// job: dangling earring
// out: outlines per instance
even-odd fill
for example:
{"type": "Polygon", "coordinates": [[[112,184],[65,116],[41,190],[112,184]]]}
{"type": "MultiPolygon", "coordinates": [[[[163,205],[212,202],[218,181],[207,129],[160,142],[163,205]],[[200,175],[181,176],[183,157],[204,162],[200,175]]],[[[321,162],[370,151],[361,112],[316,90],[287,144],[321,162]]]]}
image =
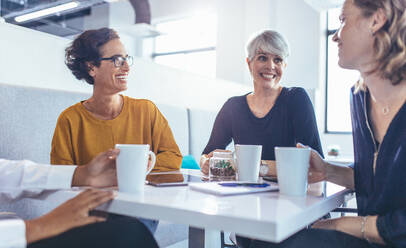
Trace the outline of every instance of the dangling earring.
{"type": "Polygon", "coordinates": [[[370,33],[373,37],[375,34],[375,33],[371,27],[370,32],[370,33]]]}

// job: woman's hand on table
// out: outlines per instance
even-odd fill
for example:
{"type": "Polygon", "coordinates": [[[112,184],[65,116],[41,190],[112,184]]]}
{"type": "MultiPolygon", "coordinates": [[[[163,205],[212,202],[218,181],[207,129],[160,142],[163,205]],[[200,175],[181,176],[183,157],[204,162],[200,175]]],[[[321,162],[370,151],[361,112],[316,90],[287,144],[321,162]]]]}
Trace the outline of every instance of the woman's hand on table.
{"type": "Polygon", "coordinates": [[[72,186],[82,186],[105,187],[117,186],[116,165],[116,159],[119,153],[119,149],[109,149],[108,151],[100,153],[95,157],[87,164],[82,166],[78,166],[75,171],[73,177],[72,182],[72,186]]]}
{"type": "Polygon", "coordinates": [[[213,158],[213,153],[216,152],[232,152],[228,150],[216,149],[215,150],[211,152],[208,154],[203,154],[200,159],[199,165],[202,173],[206,175],[210,174],[209,173],[209,161],[212,156],[213,158]]]}
{"type": "MultiPolygon", "coordinates": [[[[326,180],[327,178],[327,174],[326,169],[327,171],[327,165],[325,161],[323,159],[318,152],[311,148],[310,162],[308,177],[308,182],[310,183],[314,183],[326,180]]],[[[304,148],[309,147],[297,142],[297,147],[300,148],[304,148]]]]}
{"type": "Polygon", "coordinates": [[[26,233],[27,243],[31,243],[42,239],[52,237],[74,228],[98,222],[105,221],[105,218],[96,216],[89,216],[89,211],[104,203],[108,202],[114,198],[114,192],[110,191],[103,191],[95,189],[88,189],[75,197],[67,201],[49,213],[39,218],[31,220],[25,221],[26,225],[26,233]]]}
{"type": "Polygon", "coordinates": [[[312,228],[317,229],[321,229],[336,230],[337,222],[338,219],[328,219],[324,220],[320,220],[314,223],[311,227],[312,228]]]}
{"type": "Polygon", "coordinates": [[[311,228],[318,229],[334,230],[348,233],[355,236],[360,236],[357,232],[361,230],[359,221],[352,217],[342,217],[340,218],[319,220],[312,225],[311,228]]]}

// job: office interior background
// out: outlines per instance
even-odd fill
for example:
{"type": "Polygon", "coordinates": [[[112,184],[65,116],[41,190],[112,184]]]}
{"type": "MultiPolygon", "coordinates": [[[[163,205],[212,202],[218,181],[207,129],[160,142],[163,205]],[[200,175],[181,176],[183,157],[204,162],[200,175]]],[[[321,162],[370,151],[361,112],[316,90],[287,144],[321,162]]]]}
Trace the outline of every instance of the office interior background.
{"type": "Polygon", "coordinates": [[[229,97],[244,94],[252,90],[252,80],[245,61],[245,45],[252,33],[265,29],[272,29],[280,32],[289,40],[291,51],[287,68],[281,82],[285,87],[298,86],[305,88],[313,101],[322,142],[325,153],[332,147],[340,147],[340,153],[343,158],[351,158],[353,153],[349,107],[350,86],[359,78],[356,72],[340,69],[337,64],[337,49],[330,37],[339,26],[338,15],[343,1],[339,0],[152,0],[138,1],[138,8],[134,8],[130,2],[125,0],[0,0],[0,13],[3,20],[0,26],[0,83],[83,92],[91,92],[91,86],[76,80],[64,64],[64,49],[75,36],[85,30],[103,27],[110,27],[117,30],[129,54],[137,56],[129,78],[129,89],[124,94],[135,97],[147,98],[159,103],[217,111],[229,97]],[[42,10],[45,16],[26,16],[42,10]],[[148,21],[143,21],[141,17],[146,17],[148,21]]]}

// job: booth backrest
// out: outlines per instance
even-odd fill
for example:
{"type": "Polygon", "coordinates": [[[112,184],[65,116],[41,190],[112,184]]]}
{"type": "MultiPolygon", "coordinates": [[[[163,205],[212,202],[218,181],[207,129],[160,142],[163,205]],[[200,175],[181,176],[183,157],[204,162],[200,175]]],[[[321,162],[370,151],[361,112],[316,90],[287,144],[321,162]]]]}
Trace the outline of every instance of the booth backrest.
{"type": "Polygon", "coordinates": [[[190,153],[189,146],[189,131],[188,112],[186,108],[179,107],[162,104],[157,104],[158,108],[168,121],[175,139],[178,145],[182,155],[188,155],[190,153]]]}
{"type": "MultiPolygon", "coordinates": [[[[40,163],[49,163],[49,157],[53,133],[55,128],[57,119],[61,112],[68,107],[82,100],[86,99],[91,95],[82,93],[38,88],[3,84],[0,84],[0,102],[1,106],[0,113],[0,158],[13,159],[28,159],[40,163]]],[[[157,106],[168,121],[174,135],[176,141],[183,155],[187,155],[191,154],[198,159],[208,140],[216,113],[197,110],[191,110],[181,107],[171,106],[163,104],[157,104],[157,106]]]]}
{"type": "Polygon", "coordinates": [[[40,163],[49,163],[51,144],[53,133],[56,125],[57,119],[61,112],[69,106],[89,97],[87,94],[36,88],[24,87],[4,84],[0,84],[0,103],[1,107],[0,114],[0,157],[8,159],[28,159],[40,163]]]}
{"type": "Polygon", "coordinates": [[[189,128],[190,134],[190,152],[197,161],[199,161],[201,155],[203,150],[207,144],[210,137],[211,131],[215,120],[216,114],[215,112],[205,111],[206,110],[189,109],[189,124],[190,130],[189,128]]]}

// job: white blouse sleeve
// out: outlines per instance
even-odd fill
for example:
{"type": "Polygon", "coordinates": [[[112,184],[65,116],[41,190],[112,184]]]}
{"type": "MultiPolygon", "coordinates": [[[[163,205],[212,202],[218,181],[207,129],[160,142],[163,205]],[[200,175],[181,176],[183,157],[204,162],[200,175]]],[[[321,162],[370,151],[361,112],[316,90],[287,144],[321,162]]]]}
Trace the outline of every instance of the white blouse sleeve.
{"type": "Polygon", "coordinates": [[[35,194],[36,192],[40,193],[42,190],[57,189],[65,189],[70,188],[74,171],[77,166],[53,166],[41,164],[37,164],[31,161],[25,160],[15,161],[0,159],[0,192],[14,192],[9,196],[20,195],[15,192],[22,191],[30,191],[35,194]]]}
{"type": "MultiPolygon", "coordinates": [[[[54,166],[39,164],[26,160],[15,161],[0,159],[0,201],[7,199],[16,199],[25,195],[33,196],[39,194],[44,190],[61,189],[66,189],[70,188],[74,171],[77,166],[54,166]]],[[[10,213],[0,213],[0,248],[15,248],[26,247],[25,226],[25,222],[14,215],[10,213]]]]}

